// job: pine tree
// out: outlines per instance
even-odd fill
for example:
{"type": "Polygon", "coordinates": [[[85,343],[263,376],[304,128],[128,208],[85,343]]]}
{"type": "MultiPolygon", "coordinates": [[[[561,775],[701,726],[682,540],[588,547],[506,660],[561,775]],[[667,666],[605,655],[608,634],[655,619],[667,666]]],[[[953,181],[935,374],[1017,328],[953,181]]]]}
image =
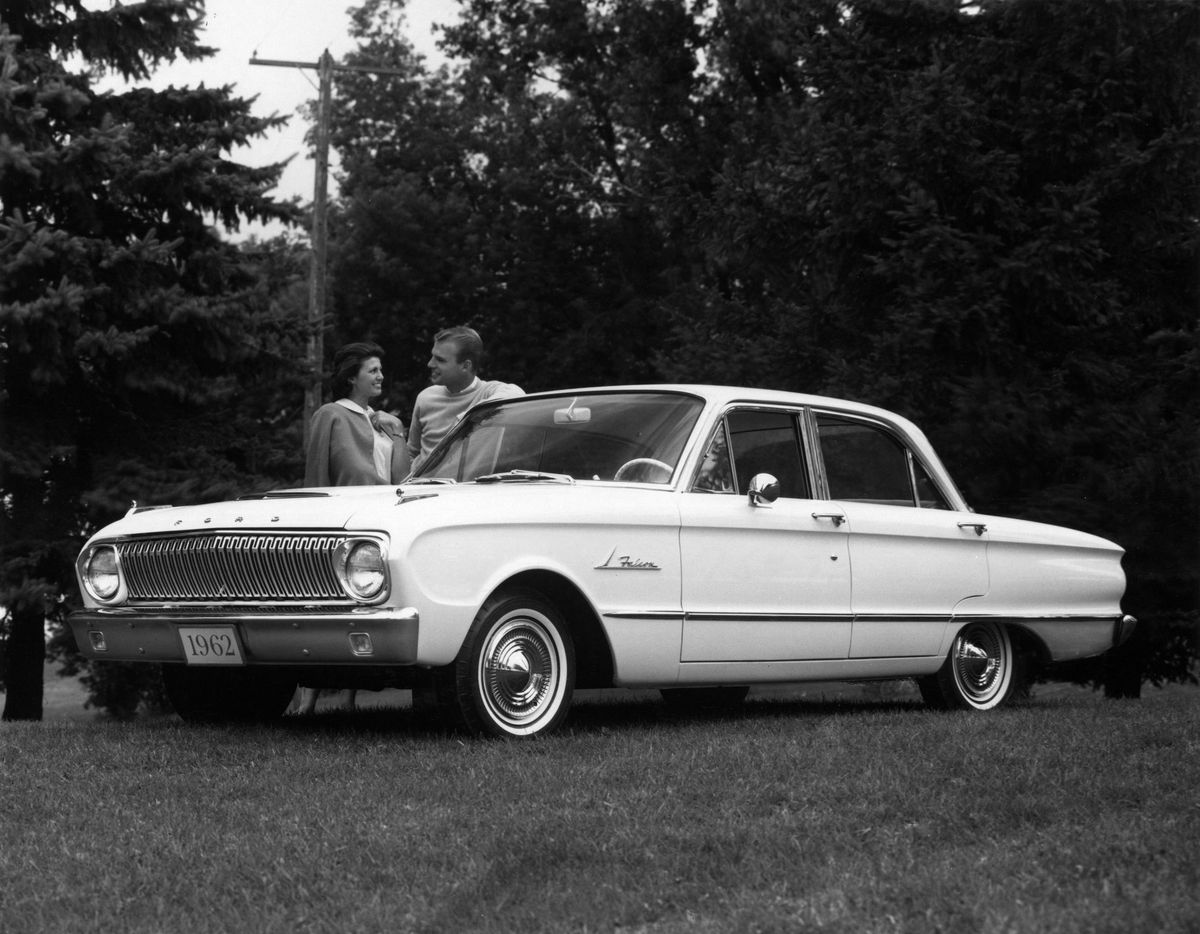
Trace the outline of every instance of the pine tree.
{"type": "Polygon", "coordinates": [[[195,61],[212,53],[198,42],[203,0],[156,0],[92,11],[76,0],[5,0],[0,25],[0,605],[6,609],[5,719],[40,719],[45,617],[61,611],[74,599],[73,560],[88,533],[116,516],[134,498],[177,503],[227,494],[240,481],[246,426],[230,407],[245,372],[286,374],[292,369],[287,330],[270,324],[271,304],[254,261],[220,236],[246,220],[293,219],[296,209],[268,196],[283,167],[250,168],[232,161],[233,151],[284,120],[257,117],[230,87],[151,89],[139,86],[158,64],[180,57],[195,61]],[[136,85],[124,92],[101,92],[96,82],[110,73],[136,85]]]}

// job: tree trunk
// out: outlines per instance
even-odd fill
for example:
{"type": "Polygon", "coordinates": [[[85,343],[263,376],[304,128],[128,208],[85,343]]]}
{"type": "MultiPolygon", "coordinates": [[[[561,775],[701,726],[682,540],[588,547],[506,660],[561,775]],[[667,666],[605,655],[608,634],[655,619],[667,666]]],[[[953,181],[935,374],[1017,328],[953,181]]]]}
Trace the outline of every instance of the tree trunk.
{"type": "Polygon", "coordinates": [[[41,720],[43,716],[43,679],[45,659],[44,610],[40,601],[19,601],[12,608],[11,625],[5,652],[6,667],[4,681],[7,693],[2,719],[6,721],[21,720],[41,720]]]}

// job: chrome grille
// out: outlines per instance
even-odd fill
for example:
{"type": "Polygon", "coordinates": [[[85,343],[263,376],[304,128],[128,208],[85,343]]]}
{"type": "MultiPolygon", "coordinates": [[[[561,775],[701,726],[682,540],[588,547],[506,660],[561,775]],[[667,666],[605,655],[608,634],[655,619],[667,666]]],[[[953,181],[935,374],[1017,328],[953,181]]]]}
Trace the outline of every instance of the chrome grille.
{"type": "Polygon", "coordinates": [[[323,602],[348,599],[334,569],[332,556],[348,536],[341,534],[309,534],[201,533],[129,540],[118,544],[121,564],[131,600],[176,601],[250,601],[323,602]]]}

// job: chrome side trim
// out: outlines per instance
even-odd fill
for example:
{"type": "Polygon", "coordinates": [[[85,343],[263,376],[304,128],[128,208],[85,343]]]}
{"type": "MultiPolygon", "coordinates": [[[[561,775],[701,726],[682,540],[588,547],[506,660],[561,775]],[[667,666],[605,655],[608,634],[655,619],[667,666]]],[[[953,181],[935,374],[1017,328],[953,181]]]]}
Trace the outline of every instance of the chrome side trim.
{"type": "Polygon", "coordinates": [[[995,614],[955,614],[950,618],[950,622],[970,622],[981,621],[1021,623],[1061,622],[1111,624],[1121,620],[1120,615],[1104,616],[1064,614],[1057,615],[1035,614],[1028,614],[1022,615],[1007,613],[995,614]]]}
{"type": "Polygon", "coordinates": [[[751,622],[836,622],[843,623],[854,619],[853,615],[846,614],[782,614],[760,613],[686,613],[683,618],[688,622],[693,621],[701,622],[718,621],[751,622]]]}
{"type": "MultiPolygon", "coordinates": [[[[689,613],[673,611],[627,611],[623,612],[604,612],[602,617],[614,619],[642,619],[667,621],[698,622],[720,621],[739,622],[833,622],[844,623],[856,619],[852,614],[758,613],[723,613],[719,612],[689,613]]],[[[905,619],[926,619],[923,617],[909,617],[905,619]]],[[[947,619],[944,617],[929,617],[935,619],[947,619]]],[[[898,618],[890,616],[885,618],[889,619],[898,618]]],[[[857,617],[866,619],[871,617],[857,617]]]]}
{"type": "Polygon", "coordinates": [[[837,622],[869,622],[894,621],[898,623],[915,622],[936,622],[961,623],[982,621],[1015,623],[1056,622],[1093,623],[1122,626],[1127,625],[1125,619],[1137,623],[1132,617],[1080,615],[1065,614],[1054,616],[1049,615],[979,614],[899,614],[877,613],[845,614],[769,613],[716,612],[690,613],[679,611],[648,611],[633,611],[603,612],[602,617],[616,619],[643,619],[681,621],[743,621],[752,622],[775,621],[810,622],[832,621],[837,622]]]}
{"type": "Polygon", "coordinates": [[[602,613],[603,618],[618,619],[646,619],[660,621],[681,621],[685,618],[685,614],[679,611],[633,611],[631,612],[608,612],[602,613]]]}

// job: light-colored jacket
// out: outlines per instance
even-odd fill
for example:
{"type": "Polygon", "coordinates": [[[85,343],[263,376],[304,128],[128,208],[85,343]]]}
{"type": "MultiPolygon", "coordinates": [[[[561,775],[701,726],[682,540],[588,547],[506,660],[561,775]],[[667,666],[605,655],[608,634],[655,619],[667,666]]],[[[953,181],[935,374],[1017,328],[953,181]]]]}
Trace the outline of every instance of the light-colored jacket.
{"type": "Polygon", "coordinates": [[[306,455],[305,486],[336,486],[399,483],[409,472],[412,463],[407,450],[404,425],[398,418],[385,412],[370,412],[370,422],[361,411],[355,411],[337,402],[322,405],[312,417],[310,440],[306,455]],[[392,441],[390,477],[383,479],[375,470],[373,425],[392,441]]]}

